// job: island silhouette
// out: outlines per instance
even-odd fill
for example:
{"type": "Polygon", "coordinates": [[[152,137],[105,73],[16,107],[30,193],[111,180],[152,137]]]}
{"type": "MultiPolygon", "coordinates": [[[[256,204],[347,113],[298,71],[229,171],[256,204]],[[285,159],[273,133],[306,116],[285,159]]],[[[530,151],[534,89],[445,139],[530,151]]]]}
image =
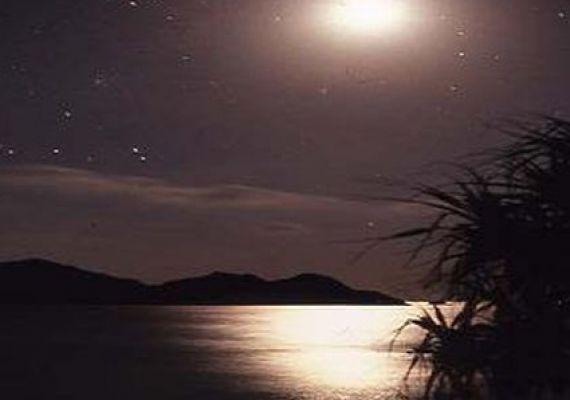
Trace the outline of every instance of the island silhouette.
{"type": "Polygon", "coordinates": [[[273,280],[266,280],[251,274],[239,274],[216,272],[203,276],[171,281],[161,284],[151,285],[132,279],[120,278],[42,259],[29,259],[17,261],[0,262],[0,304],[152,304],[175,305],[268,305],[291,304],[349,304],[372,305],[406,305],[403,300],[371,290],[356,290],[328,276],[306,273],[285,279],[273,280]]]}

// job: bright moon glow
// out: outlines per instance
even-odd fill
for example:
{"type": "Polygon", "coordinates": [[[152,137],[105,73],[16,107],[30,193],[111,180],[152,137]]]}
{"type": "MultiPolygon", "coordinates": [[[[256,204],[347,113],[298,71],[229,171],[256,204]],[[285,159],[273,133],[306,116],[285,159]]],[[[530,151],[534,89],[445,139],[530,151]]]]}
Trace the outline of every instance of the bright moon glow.
{"type": "Polygon", "coordinates": [[[404,29],[408,18],[408,10],[401,0],[345,0],[341,4],[337,4],[334,9],[332,15],[333,22],[342,29],[349,32],[361,34],[375,34],[383,32],[404,29]]]}
{"type": "Polygon", "coordinates": [[[397,312],[379,312],[373,309],[346,307],[310,307],[279,309],[272,314],[273,338],[278,338],[289,351],[285,353],[280,353],[279,365],[293,372],[305,384],[309,383],[338,388],[366,388],[398,381],[401,376],[394,376],[386,371],[402,371],[395,365],[399,362],[404,364],[410,361],[405,359],[397,360],[388,357],[387,351],[379,351],[377,344],[381,340],[392,337],[395,329],[403,323],[408,316],[399,307],[397,312]]]}

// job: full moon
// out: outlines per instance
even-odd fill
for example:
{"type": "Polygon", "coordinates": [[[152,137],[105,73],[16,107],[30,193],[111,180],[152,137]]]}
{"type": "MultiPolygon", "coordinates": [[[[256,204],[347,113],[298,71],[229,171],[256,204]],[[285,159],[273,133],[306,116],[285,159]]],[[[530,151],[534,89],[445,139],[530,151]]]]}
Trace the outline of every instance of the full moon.
{"type": "Polygon", "coordinates": [[[345,0],[341,3],[336,5],[332,13],[333,22],[341,29],[348,32],[358,34],[377,34],[383,32],[404,29],[408,14],[407,6],[398,0],[345,0]]]}

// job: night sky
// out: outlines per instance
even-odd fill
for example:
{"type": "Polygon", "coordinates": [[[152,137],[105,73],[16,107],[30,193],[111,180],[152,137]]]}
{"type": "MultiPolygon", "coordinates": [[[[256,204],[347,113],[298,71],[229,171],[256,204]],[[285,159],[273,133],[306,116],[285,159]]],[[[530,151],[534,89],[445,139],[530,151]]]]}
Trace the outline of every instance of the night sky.
{"type": "Polygon", "coordinates": [[[500,142],[500,135],[485,126],[498,120],[542,113],[563,117],[569,114],[570,72],[570,2],[551,0],[400,0],[406,14],[399,20],[380,29],[334,18],[352,0],[0,0],[0,259],[49,258],[109,273],[155,282],[216,271],[252,272],[270,279],[307,271],[329,274],[356,286],[376,288],[398,295],[417,293],[416,273],[401,268],[404,247],[386,244],[354,266],[348,262],[360,246],[335,242],[388,233],[422,218],[420,210],[392,203],[365,203],[360,196],[387,194],[386,182],[426,180],[431,166],[500,142]]]}

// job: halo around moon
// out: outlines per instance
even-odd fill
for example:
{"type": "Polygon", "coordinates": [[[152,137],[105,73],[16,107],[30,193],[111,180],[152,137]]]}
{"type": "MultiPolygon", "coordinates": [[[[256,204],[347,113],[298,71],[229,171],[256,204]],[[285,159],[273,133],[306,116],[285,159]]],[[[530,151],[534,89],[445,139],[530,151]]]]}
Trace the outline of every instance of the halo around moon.
{"type": "Polygon", "coordinates": [[[391,32],[405,29],[409,14],[406,5],[400,0],[345,0],[340,3],[336,3],[331,11],[331,18],[332,22],[336,28],[350,34],[369,35],[380,34],[384,32],[391,32]]]}

